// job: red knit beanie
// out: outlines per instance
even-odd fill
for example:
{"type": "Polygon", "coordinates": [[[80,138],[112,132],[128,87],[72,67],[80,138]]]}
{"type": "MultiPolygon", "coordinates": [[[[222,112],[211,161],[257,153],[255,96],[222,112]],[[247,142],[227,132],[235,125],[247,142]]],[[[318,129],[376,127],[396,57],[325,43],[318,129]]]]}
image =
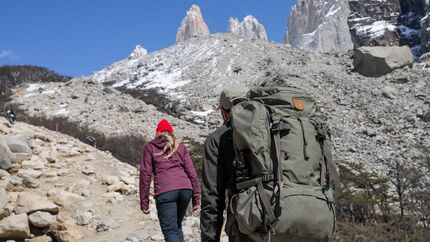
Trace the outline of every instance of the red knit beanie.
{"type": "Polygon", "coordinates": [[[174,133],[174,130],[170,123],[165,119],[162,119],[158,124],[156,130],[156,132],[161,132],[168,131],[172,133],[174,133]]]}

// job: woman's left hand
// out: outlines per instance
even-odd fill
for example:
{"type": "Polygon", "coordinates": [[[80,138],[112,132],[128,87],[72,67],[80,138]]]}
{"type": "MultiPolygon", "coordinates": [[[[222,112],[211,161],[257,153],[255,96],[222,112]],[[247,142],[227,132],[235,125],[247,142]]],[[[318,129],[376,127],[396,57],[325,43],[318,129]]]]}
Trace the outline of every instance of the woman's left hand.
{"type": "Polygon", "coordinates": [[[197,212],[200,208],[200,206],[198,205],[195,206],[194,205],[192,211],[195,212],[197,212]]]}

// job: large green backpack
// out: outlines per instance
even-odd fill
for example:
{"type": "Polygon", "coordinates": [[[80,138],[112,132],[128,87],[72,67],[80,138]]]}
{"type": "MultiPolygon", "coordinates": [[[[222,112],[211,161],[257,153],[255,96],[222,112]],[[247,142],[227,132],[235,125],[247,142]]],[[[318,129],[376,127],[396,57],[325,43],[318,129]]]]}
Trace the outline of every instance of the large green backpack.
{"type": "Polygon", "coordinates": [[[338,186],[338,175],[331,154],[330,134],[325,125],[315,119],[314,112],[315,102],[308,94],[296,88],[284,87],[258,87],[250,90],[247,94],[247,98],[234,105],[230,112],[233,132],[233,140],[236,156],[234,164],[236,177],[236,187],[238,191],[232,198],[230,206],[237,222],[239,231],[256,241],[267,241],[270,237],[272,241],[306,241],[310,240],[323,241],[333,237],[335,228],[335,212],[333,202],[333,189],[338,186]]]}

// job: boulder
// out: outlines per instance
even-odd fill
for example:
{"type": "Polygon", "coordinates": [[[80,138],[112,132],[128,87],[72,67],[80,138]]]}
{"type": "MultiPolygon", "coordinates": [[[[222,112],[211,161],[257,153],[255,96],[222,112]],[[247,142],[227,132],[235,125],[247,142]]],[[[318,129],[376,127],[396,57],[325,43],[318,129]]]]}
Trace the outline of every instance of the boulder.
{"type": "Polygon", "coordinates": [[[53,241],[51,237],[44,235],[42,236],[35,237],[33,238],[25,241],[28,242],[51,242],[53,241]]]}
{"type": "Polygon", "coordinates": [[[120,226],[119,223],[114,220],[110,218],[106,218],[108,219],[105,219],[98,224],[96,230],[97,232],[101,232],[111,230],[119,227],[120,226]]]}
{"type": "Polygon", "coordinates": [[[9,176],[11,175],[7,172],[8,171],[2,170],[0,169],[0,180],[4,179],[9,176]]]}
{"type": "Polygon", "coordinates": [[[110,185],[115,184],[120,182],[120,178],[116,176],[103,176],[102,180],[102,184],[105,184],[110,185]]]}
{"type": "Polygon", "coordinates": [[[412,66],[413,62],[413,56],[411,51],[408,46],[403,46],[399,47],[395,46],[391,46],[389,47],[361,47],[354,50],[354,59],[353,63],[355,71],[365,76],[372,77],[379,77],[391,72],[395,69],[402,68],[406,66],[412,66]]]}
{"type": "Polygon", "coordinates": [[[62,242],[72,242],[79,241],[85,236],[85,232],[83,228],[75,224],[72,219],[68,218],[62,218],[62,216],[58,216],[56,221],[52,222],[50,226],[52,233],[57,241],[62,242]]]}
{"type": "Polygon", "coordinates": [[[30,146],[26,137],[18,136],[3,136],[2,138],[8,146],[13,153],[25,153],[31,156],[32,155],[32,151],[30,146]]]}
{"type": "Polygon", "coordinates": [[[44,174],[40,171],[38,171],[30,169],[21,169],[17,172],[17,176],[22,178],[26,176],[30,176],[34,178],[38,178],[44,174]]]}
{"type": "Polygon", "coordinates": [[[44,211],[52,213],[58,213],[59,211],[59,207],[52,202],[41,196],[34,193],[26,192],[23,192],[19,193],[15,209],[14,210],[18,213],[30,213],[38,211],[44,211]]]}
{"type": "Polygon", "coordinates": [[[27,175],[23,175],[22,177],[23,179],[23,183],[26,187],[31,188],[36,188],[40,186],[38,185],[40,185],[38,180],[37,180],[31,176],[27,175]]]}
{"type": "Polygon", "coordinates": [[[47,212],[38,211],[36,212],[31,214],[28,218],[31,224],[36,227],[43,228],[49,227],[51,223],[55,221],[55,216],[54,216],[47,212]]]}
{"type": "Polygon", "coordinates": [[[28,218],[27,214],[23,213],[24,214],[13,215],[6,218],[0,221],[0,240],[5,239],[25,239],[30,237],[30,230],[28,222],[28,218]]]}
{"type": "Polygon", "coordinates": [[[84,200],[85,199],[84,197],[77,194],[65,191],[61,191],[55,198],[55,200],[54,200],[56,204],[65,207],[67,207],[73,204],[84,200]]]}
{"type": "Polygon", "coordinates": [[[12,168],[12,165],[13,155],[11,151],[5,142],[0,137],[0,169],[7,170],[12,168]]]}

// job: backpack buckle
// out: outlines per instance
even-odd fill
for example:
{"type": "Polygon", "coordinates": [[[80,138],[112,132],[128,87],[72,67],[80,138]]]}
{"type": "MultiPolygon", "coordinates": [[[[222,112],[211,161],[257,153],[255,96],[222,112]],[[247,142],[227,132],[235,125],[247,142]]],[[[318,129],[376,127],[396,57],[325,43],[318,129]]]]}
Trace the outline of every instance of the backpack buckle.
{"type": "Polygon", "coordinates": [[[262,177],[262,181],[265,182],[270,182],[274,180],[275,179],[274,174],[266,174],[262,177]]]}
{"type": "Polygon", "coordinates": [[[280,132],[280,122],[276,122],[271,124],[271,128],[270,128],[273,134],[274,133],[280,132]]]}

